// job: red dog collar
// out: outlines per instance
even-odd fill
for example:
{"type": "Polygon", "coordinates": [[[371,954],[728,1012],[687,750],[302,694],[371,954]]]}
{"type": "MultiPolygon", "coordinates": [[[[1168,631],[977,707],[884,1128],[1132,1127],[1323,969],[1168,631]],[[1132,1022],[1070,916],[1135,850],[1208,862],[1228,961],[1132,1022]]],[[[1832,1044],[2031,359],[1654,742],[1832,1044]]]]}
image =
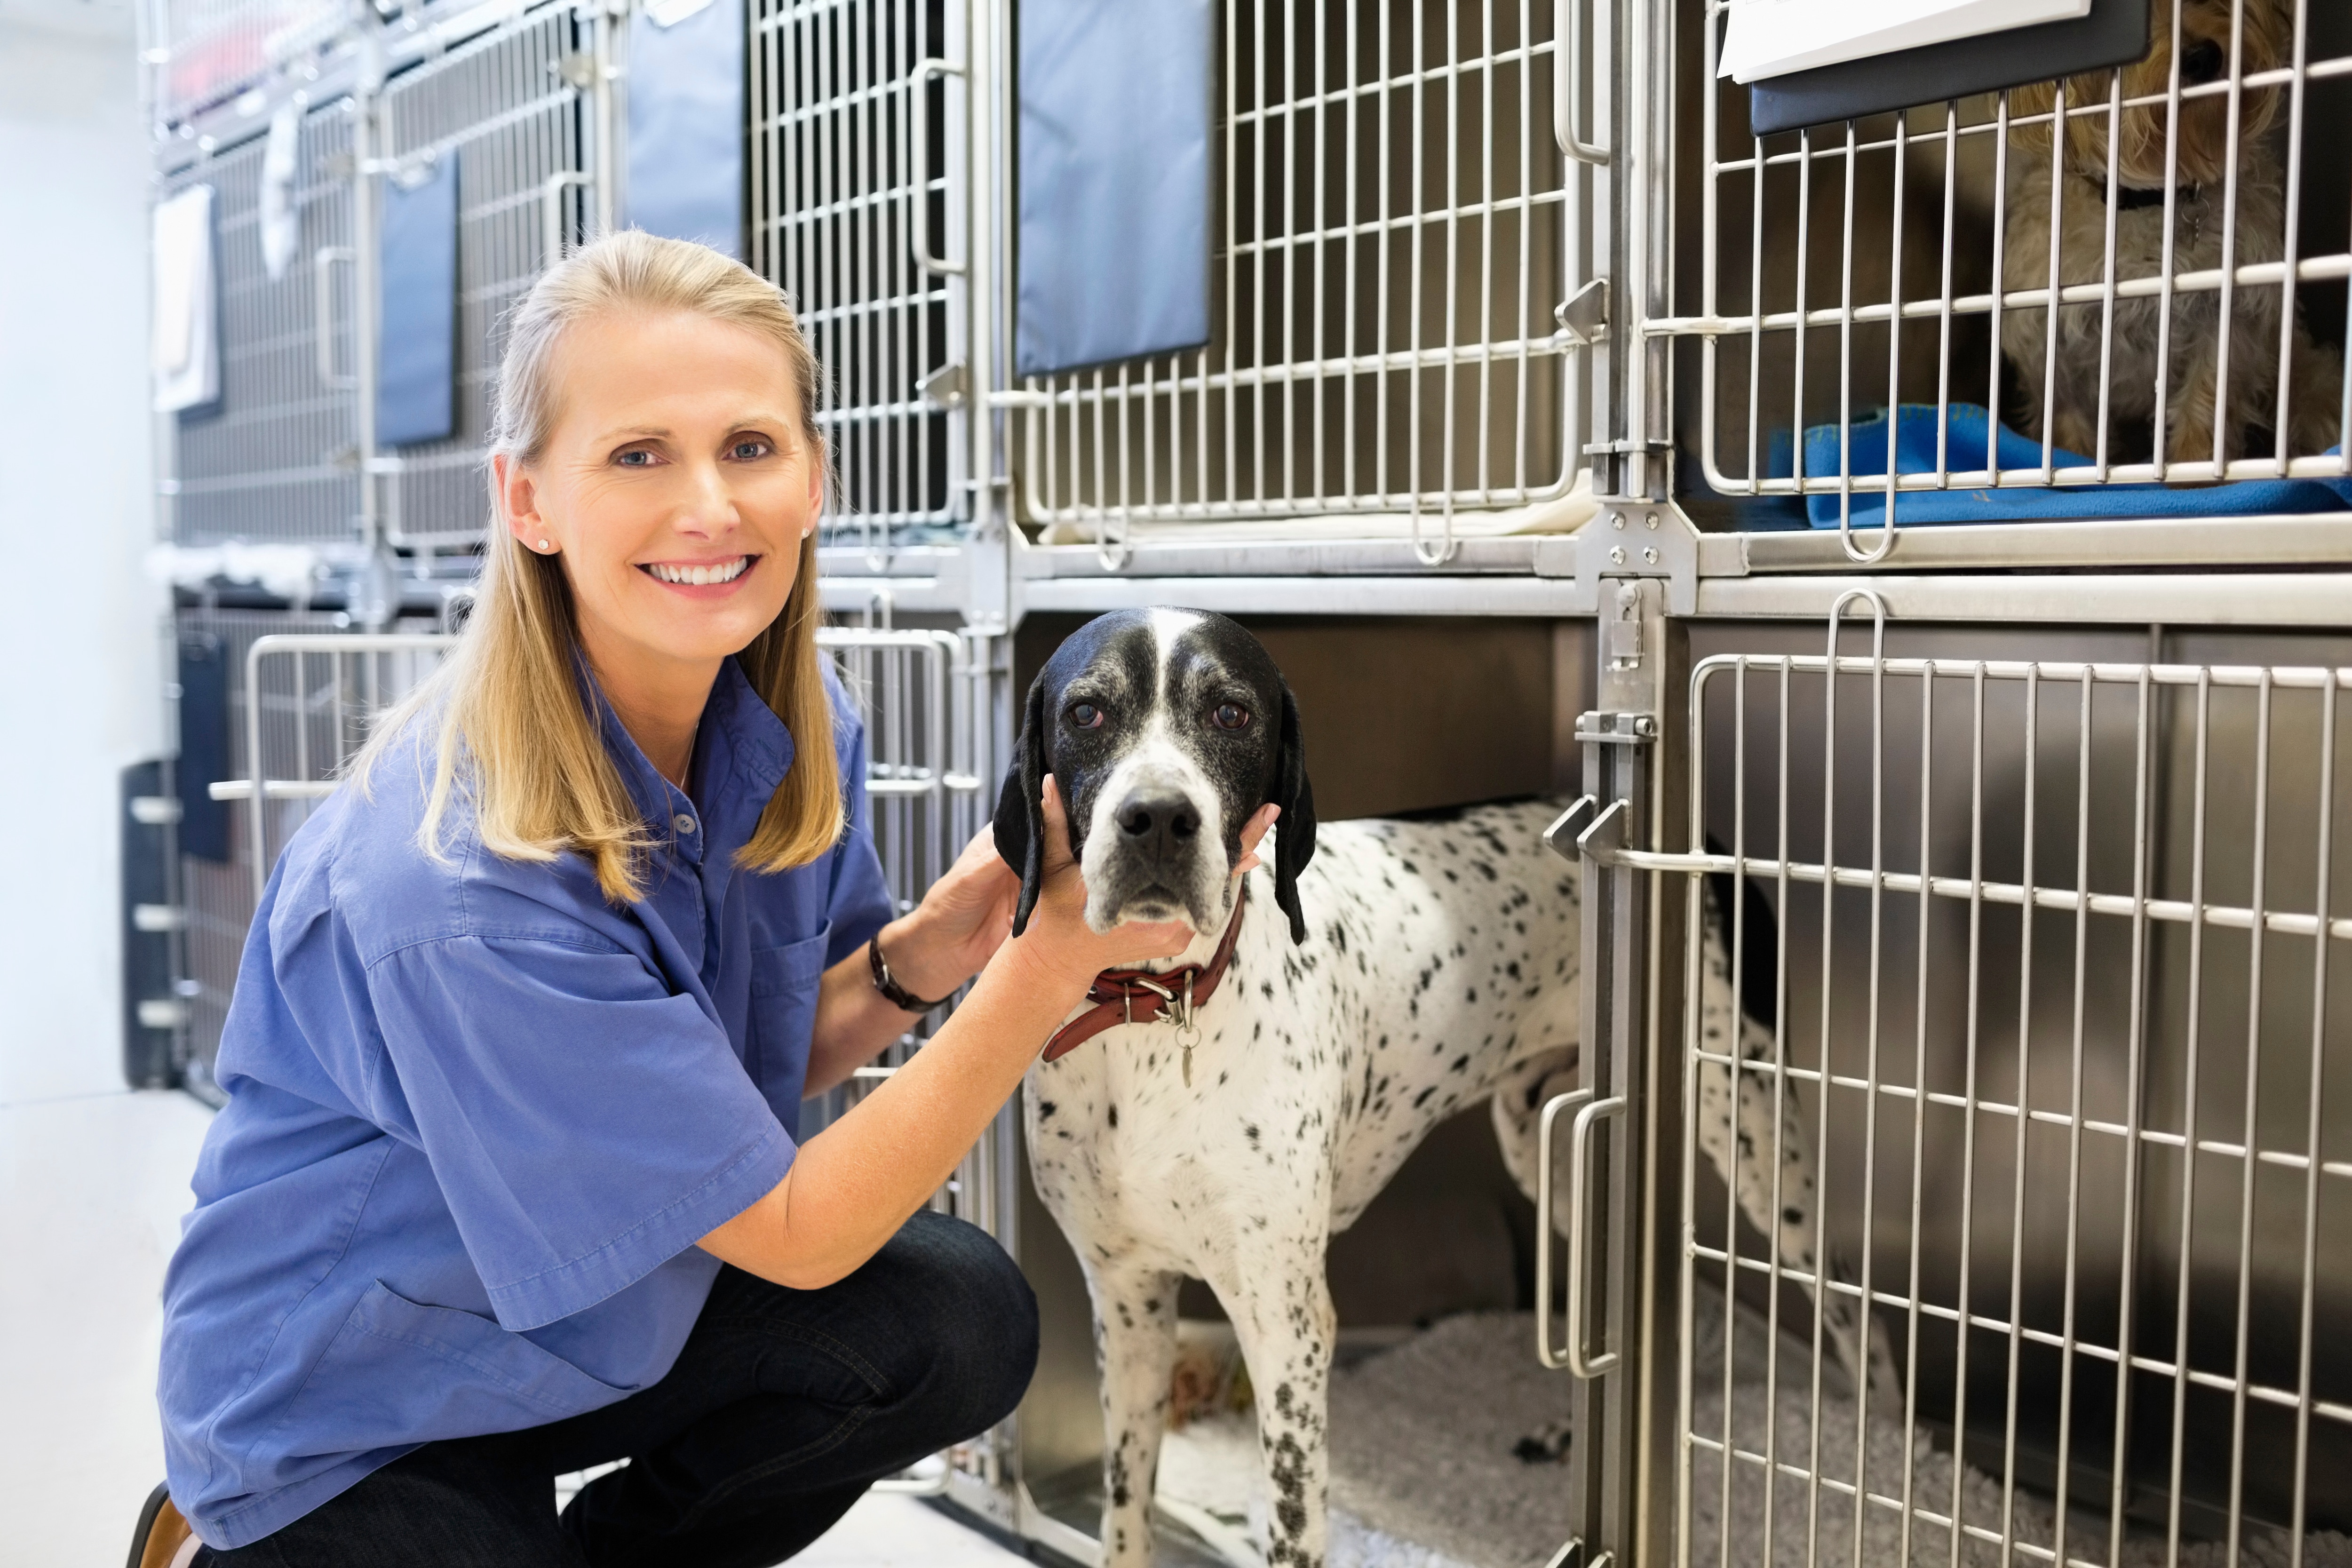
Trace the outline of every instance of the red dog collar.
{"type": "MultiPolygon", "coordinates": [[[[1234,916],[1208,963],[1187,965],[1160,973],[1139,969],[1107,970],[1097,976],[1087,995],[1096,1005],[1060,1028],[1046,1044],[1042,1059],[1050,1062],[1107,1029],[1127,1023],[1160,1021],[1163,1015],[1171,1016],[1181,1031],[1192,1029],[1194,1011],[1210,999],[1226,972],[1234,951],[1246,904],[1246,895],[1238,895],[1234,916]]],[[[1186,1082],[1190,1081],[1190,1043],[1185,1051],[1186,1082]]]]}

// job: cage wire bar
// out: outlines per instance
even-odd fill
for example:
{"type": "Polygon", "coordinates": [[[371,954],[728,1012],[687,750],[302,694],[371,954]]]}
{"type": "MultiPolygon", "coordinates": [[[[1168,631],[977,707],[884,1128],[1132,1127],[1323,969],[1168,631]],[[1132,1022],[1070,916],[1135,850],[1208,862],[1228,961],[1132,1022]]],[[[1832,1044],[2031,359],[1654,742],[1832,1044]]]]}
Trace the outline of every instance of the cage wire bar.
{"type": "Polygon", "coordinates": [[[1201,348],[1031,378],[1003,400],[1021,410],[1024,516],[1091,530],[1104,550],[1131,524],[1409,513],[1417,550],[1433,563],[1452,552],[1454,511],[1531,506],[1566,495],[1583,462],[1575,434],[1584,424],[1573,353],[1584,341],[1553,314],[1580,290],[1585,264],[1583,166],[1607,157],[1580,140],[1574,114],[1558,113],[1559,31],[1579,39],[1585,24],[1574,5],[1499,0],[1404,9],[1375,0],[1326,7],[1286,0],[1236,0],[1223,8],[1213,159],[1211,341],[1201,348]]]}
{"type": "Polygon", "coordinates": [[[174,172],[161,183],[161,198],[201,184],[215,188],[222,395],[216,405],[166,417],[169,477],[161,482],[173,543],[200,546],[227,542],[338,543],[358,540],[361,510],[354,293],[355,193],[350,174],[354,104],[341,99],[303,114],[292,199],[299,214],[299,246],[283,278],[270,279],[263,258],[259,213],[265,142],[259,136],[174,172]]]}
{"type": "Polygon", "coordinates": [[[1697,454],[1706,484],[1719,498],[1832,497],[1849,555],[1864,563],[1885,557],[1911,492],[2032,486],[2346,477],[2352,398],[2338,348],[2351,265],[2339,132],[2352,98],[2352,32],[2334,8],[2307,0],[2152,0],[2153,53],[2137,65],[1805,130],[1745,136],[1740,89],[1713,84],[1730,0],[1705,0],[1698,315],[1650,319],[1645,334],[1698,342],[1697,454]],[[1902,402],[1933,421],[1934,463],[1856,459],[1853,427],[1902,402]],[[1952,424],[1956,404],[1995,408],[2039,451],[2030,464],[2000,458],[1992,428],[1952,424]],[[1866,545],[1853,531],[1854,496],[1882,497],[1895,524],[1866,545]]]}
{"type": "Polygon", "coordinates": [[[969,17],[963,0],[758,0],[750,26],[751,266],[789,293],[828,384],[816,419],[831,446],[836,499],[826,518],[825,543],[861,545],[877,558],[893,543],[950,528],[968,518],[969,426],[950,413],[968,399],[956,347],[968,334],[964,257],[968,255],[967,108],[962,83],[969,17]]]}
{"type": "Polygon", "coordinates": [[[1704,963],[1703,878],[1761,890],[1778,934],[1720,897],[1735,995],[1759,963],[1776,1002],[1753,1044],[1710,1045],[1690,1010],[1685,1059],[1675,1511],[1677,1563],[2304,1563],[2312,1531],[2352,1529],[2352,1358],[2324,1331],[2352,1302],[2352,921],[2344,910],[2352,761],[2342,701],[2352,668],[1887,657],[1882,616],[1866,657],[1839,653],[1835,615],[1827,656],[1714,656],[1692,672],[1690,853],[1619,852],[1617,864],[1684,877],[1690,923],[1683,984],[1696,995],[1704,963]],[[1696,1153],[1708,1130],[1736,1140],[1737,1094],[1722,1093],[1723,1128],[1700,1127],[1708,1076],[1721,1088],[1744,1078],[1770,1098],[1772,1208],[1783,1198],[1782,1115],[1795,1110],[1819,1160],[1811,1271],[1742,1225],[1728,1190],[1702,1198],[1696,1153]],[[1840,1293],[1868,1311],[1875,1342],[1860,1378],[1827,1359],[1814,1291],[1840,1293]],[[1805,799],[1807,752],[1820,758],[1819,799],[1805,799]]]}
{"type": "Polygon", "coordinates": [[[450,437],[371,457],[381,481],[385,541],[397,547],[465,546],[479,541],[488,511],[483,482],[503,317],[545,268],[597,217],[594,170],[604,161],[598,128],[607,122],[604,73],[612,25],[593,9],[561,4],[530,11],[394,77],[384,85],[378,109],[384,179],[397,184],[423,178],[444,158],[457,160],[458,295],[454,431],[450,437]]]}

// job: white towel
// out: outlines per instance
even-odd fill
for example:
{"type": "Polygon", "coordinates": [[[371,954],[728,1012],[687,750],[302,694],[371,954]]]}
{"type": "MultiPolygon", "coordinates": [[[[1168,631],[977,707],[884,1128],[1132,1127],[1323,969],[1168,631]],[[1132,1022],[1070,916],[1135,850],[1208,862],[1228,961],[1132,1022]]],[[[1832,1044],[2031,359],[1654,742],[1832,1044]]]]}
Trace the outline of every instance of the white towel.
{"type": "Polygon", "coordinates": [[[299,104],[289,101],[273,116],[264,153],[259,193],[259,233],[266,270],[273,283],[283,278],[299,245],[300,214],[294,196],[298,170],[298,151],[302,115],[299,104]]]}
{"type": "Polygon", "coordinates": [[[152,359],[155,380],[155,410],[170,412],[209,404],[219,396],[219,365],[214,258],[213,187],[197,184],[158,205],[152,212],[152,258],[154,276],[152,359]]]}

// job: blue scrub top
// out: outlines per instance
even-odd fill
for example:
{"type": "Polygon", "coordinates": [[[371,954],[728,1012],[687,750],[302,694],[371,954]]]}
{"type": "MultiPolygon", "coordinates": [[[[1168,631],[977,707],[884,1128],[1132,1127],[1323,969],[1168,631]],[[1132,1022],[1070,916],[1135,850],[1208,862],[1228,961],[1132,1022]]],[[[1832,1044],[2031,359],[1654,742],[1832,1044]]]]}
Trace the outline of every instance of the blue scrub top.
{"type": "Polygon", "coordinates": [[[658,775],[591,685],[588,695],[620,773],[656,839],[641,902],[612,906],[580,855],[533,864],[488,854],[461,803],[446,816],[442,862],[415,842],[433,762],[431,723],[376,764],[367,790],[339,789],[294,837],[272,875],[247,942],[215,1069],[228,1100],[208,1132],[194,1182],[196,1203],[167,1275],[160,1394],[171,1494],[207,1544],[234,1549],[267,1536],[425,1442],[533,1426],[606,1405],[662,1378],[682,1347],[720,1264],[694,1243],[776,1185],[791,1164],[821,973],[866,942],[894,913],[870,832],[863,731],[836,685],[831,688],[849,830],[825,858],[782,874],[751,873],[733,863],[793,759],[792,736],[729,659],[700,723],[687,795],[658,775]]]}

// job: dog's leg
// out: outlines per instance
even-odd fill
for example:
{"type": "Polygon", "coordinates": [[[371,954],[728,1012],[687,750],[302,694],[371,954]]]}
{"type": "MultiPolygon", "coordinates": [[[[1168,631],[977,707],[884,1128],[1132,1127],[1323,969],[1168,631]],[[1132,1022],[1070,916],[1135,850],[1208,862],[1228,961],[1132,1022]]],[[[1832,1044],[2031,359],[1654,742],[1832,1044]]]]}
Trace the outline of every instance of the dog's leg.
{"type": "Polygon", "coordinates": [[[1284,1236],[1264,1231],[1243,1231],[1231,1256],[1216,1261],[1210,1280],[1233,1321],[1253,1386],[1263,1458],[1270,1488],[1271,1514],[1265,1560],[1269,1568],[1323,1568],[1328,1542],[1328,1389],[1337,1324],[1324,1269],[1328,1236],[1284,1236]]]}
{"type": "Polygon", "coordinates": [[[2168,412],[2166,453],[2170,464],[2208,463],[2213,460],[2218,365],[2211,344],[2200,344],[2182,375],[2168,412]]]}
{"type": "Polygon", "coordinates": [[[2345,367],[2336,348],[2313,342],[2298,321],[2294,331],[2290,399],[2290,456],[2298,457],[2315,456],[2338,445],[2346,437],[2340,426],[2345,367]]]}
{"type": "Polygon", "coordinates": [[[1105,1499],[1101,1534],[1104,1568],[1149,1568],[1153,1554],[1150,1519],[1154,1487],[1176,1358],[1178,1275],[1130,1265],[1097,1264],[1086,1270],[1095,1317],[1105,1430],[1105,1499]]]}
{"type": "MultiPolygon", "coordinates": [[[[1696,1065],[1698,1147],[1736,1196],[1741,1213],[1759,1234],[1774,1238],[1779,1267],[1828,1281],[1843,1281],[1847,1271],[1833,1258],[1822,1269],[1817,1244],[1817,1162],[1796,1097],[1773,1066],[1775,1053],[1772,1031],[1736,1005],[1723,921],[1711,889],[1706,895],[1700,1002],[1700,1047],[1706,1057],[1696,1065]],[[1724,1061],[1736,1033],[1738,1072],[1724,1061]]],[[[1883,1395],[1891,1388],[1891,1356],[1882,1331],[1850,1293],[1816,1285],[1811,1291],[1824,1339],[1857,1387],[1867,1378],[1883,1395]]]]}
{"type": "Polygon", "coordinates": [[[1496,1088],[1490,1108],[1503,1160],[1516,1184],[1532,1200],[1537,1198],[1539,1129],[1542,1109],[1550,1100],[1577,1087],[1579,1055],[1570,1048],[1538,1055],[1511,1072],[1496,1088]]]}

